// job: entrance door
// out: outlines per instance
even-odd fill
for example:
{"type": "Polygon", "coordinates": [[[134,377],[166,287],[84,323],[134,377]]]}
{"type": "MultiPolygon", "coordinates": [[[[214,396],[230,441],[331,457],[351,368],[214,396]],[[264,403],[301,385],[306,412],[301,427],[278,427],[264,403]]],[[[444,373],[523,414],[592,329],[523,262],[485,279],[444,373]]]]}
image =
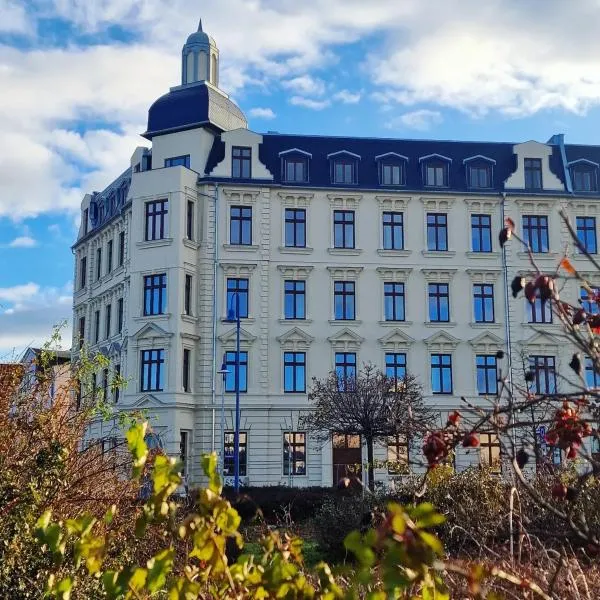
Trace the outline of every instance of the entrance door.
{"type": "Polygon", "coordinates": [[[362,461],[361,440],[360,435],[342,434],[333,434],[332,440],[333,470],[333,482],[335,486],[343,477],[355,477],[362,478],[362,461]]]}

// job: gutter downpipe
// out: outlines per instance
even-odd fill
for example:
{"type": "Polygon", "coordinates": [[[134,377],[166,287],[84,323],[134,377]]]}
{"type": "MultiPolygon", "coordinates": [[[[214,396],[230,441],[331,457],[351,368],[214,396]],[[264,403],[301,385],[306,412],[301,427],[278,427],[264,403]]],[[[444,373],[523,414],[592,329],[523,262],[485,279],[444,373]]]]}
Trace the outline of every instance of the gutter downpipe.
{"type": "Polygon", "coordinates": [[[212,328],[212,357],[211,380],[212,428],[211,447],[211,451],[215,452],[215,426],[216,414],[215,410],[216,400],[216,361],[217,313],[217,287],[218,265],[219,224],[219,190],[218,183],[215,183],[214,196],[213,195],[214,205],[214,237],[213,260],[213,298],[212,315],[213,319],[212,328]]]}

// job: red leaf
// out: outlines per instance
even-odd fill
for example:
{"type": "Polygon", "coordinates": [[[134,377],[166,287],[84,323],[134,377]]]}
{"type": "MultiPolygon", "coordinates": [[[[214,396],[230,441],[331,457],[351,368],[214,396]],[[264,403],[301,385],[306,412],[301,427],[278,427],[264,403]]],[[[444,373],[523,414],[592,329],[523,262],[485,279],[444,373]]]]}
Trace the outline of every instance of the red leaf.
{"type": "Polygon", "coordinates": [[[574,275],[576,274],[576,270],[568,259],[566,257],[561,260],[559,264],[559,268],[561,267],[566,271],[571,274],[574,275]]]}

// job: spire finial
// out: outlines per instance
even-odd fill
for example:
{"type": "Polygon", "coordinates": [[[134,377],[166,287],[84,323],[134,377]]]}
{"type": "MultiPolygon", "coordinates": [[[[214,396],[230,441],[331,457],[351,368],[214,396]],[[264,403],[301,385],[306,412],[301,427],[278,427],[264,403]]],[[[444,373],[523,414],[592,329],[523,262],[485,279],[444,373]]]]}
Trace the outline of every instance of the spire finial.
{"type": "Polygon", "coordinates": [[[196,31],[200,32],[203,32],[202,25],[202,21],[200,17],[199,21],[198,30],[196,31]]]}

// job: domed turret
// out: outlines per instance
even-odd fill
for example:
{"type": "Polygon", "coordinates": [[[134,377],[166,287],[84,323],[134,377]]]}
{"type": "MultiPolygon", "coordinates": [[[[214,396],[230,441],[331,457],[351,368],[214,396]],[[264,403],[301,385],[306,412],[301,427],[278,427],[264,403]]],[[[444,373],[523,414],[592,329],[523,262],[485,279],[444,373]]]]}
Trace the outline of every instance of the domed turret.
{"type": "Polygon", "coordinates": [[[214,39],[204,32],[202,28],[202,21],[200,20],[198,30],[190,35],[183,47],[182,52],[182,85],[187,85],[201,81],[207,81],[213,85],[218,87],[219,52],[214,39]]]}

